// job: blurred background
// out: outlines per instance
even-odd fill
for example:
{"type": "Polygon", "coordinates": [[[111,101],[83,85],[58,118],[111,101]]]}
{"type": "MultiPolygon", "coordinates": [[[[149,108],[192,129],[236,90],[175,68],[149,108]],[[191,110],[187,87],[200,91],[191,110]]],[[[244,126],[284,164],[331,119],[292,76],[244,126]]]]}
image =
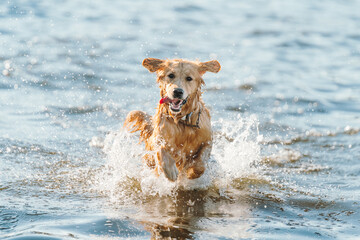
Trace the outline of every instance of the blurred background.
{"type": "MultiPolygon", "coordinates": [[[[0,237],[18,239],[38,239],[46,235],[50,239],[142,238],[163,237],[218,239],[239,238],[277,239],[286,237],[299,238],[358,238],[360,231],[354,227],[359,225],[360,123],[360,1],[353,0],[299,1],[152,1],[8,0],[0,4],[0,237]],[[184,199],[190,204],[181,205],[177,196],[166,197],[165,212],[148,212],[143,209],[153,209],[164,198],[147,199],[143,179],[132,176],[133,169],[116,169],[142,149],[130,147],[137,142],[120,130],[127,112],[137,109],[153,114],[160,96],[155,77],[140,65],[145,57],[166,58],[181,58],[204,61],[217,59],[223,67],[218,74],[206,73],[203,98],[211,110],[216,144],[212,160],[228,175],[214,174],[211,179],[228,179],[226,183],[213,183],[194,200],[184,192],[184,199]],[[128,178],[134,181],[133,185],[121,185],[128,178]],[[139,193],[128,201],[128,195],[135,190],[139,193]],[[231,136],[226,141],[221,135],[231,136]]],[[[134,157],[134,162],[141,164],[141,157],[134,157]]],[[[175,186],[171,186],[169,191],[173,194],[175,186]]]]}

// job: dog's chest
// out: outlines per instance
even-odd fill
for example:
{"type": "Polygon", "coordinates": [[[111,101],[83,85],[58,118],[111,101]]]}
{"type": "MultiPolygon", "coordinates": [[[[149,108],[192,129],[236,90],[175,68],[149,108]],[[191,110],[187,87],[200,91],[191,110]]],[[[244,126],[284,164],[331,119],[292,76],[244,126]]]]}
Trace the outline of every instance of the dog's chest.
{"type": "Polygon", "coordinates": [[[200,147],[211,140],[211,134],[206,134],[209,130],[205,129],[201,129],[185,126],[180,123],[179,124],[169,123],[164,122],[164,124],[160,125],[159,134],[163,142],[167,147],[173,151],[180,152],[186,155],[190,155],[197,152],[200,147]]]}

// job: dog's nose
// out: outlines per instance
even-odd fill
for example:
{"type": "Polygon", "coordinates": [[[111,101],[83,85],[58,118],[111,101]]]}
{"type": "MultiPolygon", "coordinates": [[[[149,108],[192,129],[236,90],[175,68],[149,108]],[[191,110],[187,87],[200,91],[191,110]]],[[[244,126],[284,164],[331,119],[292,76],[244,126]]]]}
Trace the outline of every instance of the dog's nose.
{"type": "Polygon", "coordinates": [[[183,89],[179,88],[175,88],[173,92],[173,97],[176,98],[181,99],[183,95],[184,91],[183,89]]]}

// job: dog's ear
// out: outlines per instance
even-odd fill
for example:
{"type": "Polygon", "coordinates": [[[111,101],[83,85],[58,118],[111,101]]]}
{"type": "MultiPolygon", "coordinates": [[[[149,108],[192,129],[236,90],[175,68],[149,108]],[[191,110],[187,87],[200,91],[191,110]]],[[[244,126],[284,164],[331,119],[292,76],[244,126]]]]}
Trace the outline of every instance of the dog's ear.
{"type": "Polygon", "coordinates": [[[199,65],[199,70],[200,74],[203,74],[208,71],[211,72],[215,73],[219,72],[221,68],[220,64],[217,60],[214,60],[206,62],[201,62],[199,65]]]}
{"type": "Polygon", "coordinates": [[[164,60],[153,58],[147,58],[143,60],[142,65],[146,68],[151,72],[155,72],[159,70],[163,67],[163,64],[164,60]]]}

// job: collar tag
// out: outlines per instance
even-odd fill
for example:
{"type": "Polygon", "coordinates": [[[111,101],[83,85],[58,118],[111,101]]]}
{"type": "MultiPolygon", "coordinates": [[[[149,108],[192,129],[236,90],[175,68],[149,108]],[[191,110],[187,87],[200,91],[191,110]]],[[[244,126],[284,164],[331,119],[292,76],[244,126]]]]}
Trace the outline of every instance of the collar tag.
{"type": "Polygon", "coordinates": [[[181,120],[187,122],[191,117],[193,113],[194,112],[190,112],[190,113],[182,117],[181,120]]]}
{"type": "Polygon", "coordinates": [[[188,121],[191,117],[193,113],[194,112],[190,112],[187,116],[186,114],[186,118],[188,121]]]}
{"type": "Polygon", "coordinates": [[[196,127],[196,128],[200,129],[199,123],[200,119],[201,112],[201,108],[199,109],[198,118],[196,122],[196,125],[189,124],[187,123],[191,117],[193,113],[194,112],[192,112],[181,118],[181,120],[184,122],[179,122],[185,125],[186,126],[192,127],[196,127]]]}

